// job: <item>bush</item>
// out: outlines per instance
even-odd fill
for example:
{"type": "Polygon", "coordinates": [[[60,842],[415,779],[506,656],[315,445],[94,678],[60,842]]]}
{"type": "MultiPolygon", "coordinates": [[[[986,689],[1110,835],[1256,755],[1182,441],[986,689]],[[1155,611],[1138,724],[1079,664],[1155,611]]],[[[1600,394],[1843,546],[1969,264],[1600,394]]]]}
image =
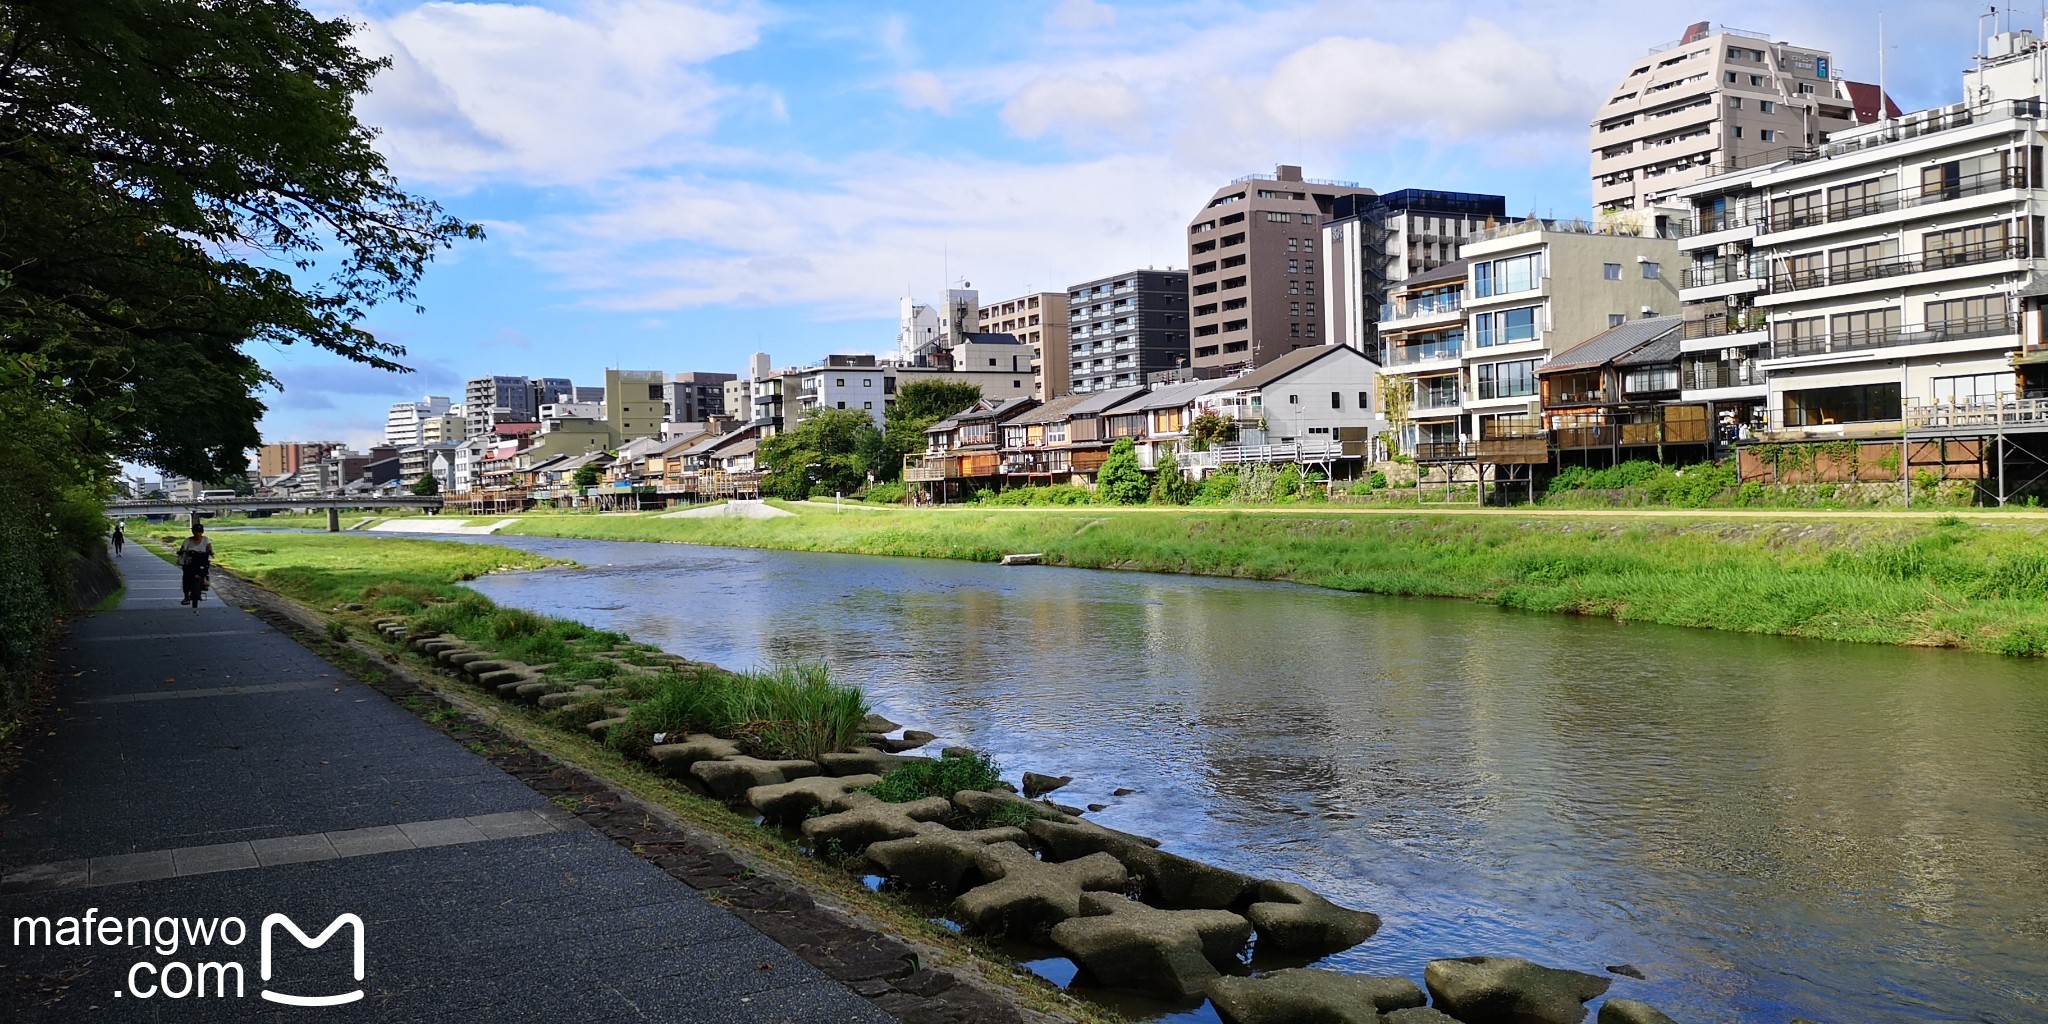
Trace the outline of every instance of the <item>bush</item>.
{"type": "Polygon", "coordinates": [[[1359,480],[1351,484],[1347,489],[1346,493],[1352,496],[1368,496],[1374,489],[1368,480],[1359,480]]]}
{"type": "Polygon", "coordinates": [[[1234,471],[1221,471],[1210,476],[1203,481],[1197,491],[1193,503],[1197,505],[1215,505],[1225,503],[1234,497],[1240,482],[1240,476],[1234,471]]]}
{"type": "Polygon", "coordinates": [[[628,709],[627,722],[614,730],[609,740],[615,747],[630,752],[642,751],[655,733],[699,731],[716,734],[738,742],[751,753],[767,758],[815,760],[823,753],[851,748],[860,741],[862,723],[871,708],[859,689],[833,684],[823,664],[801,663],[736,674],[704,666],[677,673],[661,682],[651,695],[628,709]]]}
{"type": "Polygon", "coordinates": [[[976,498],[979,503],[1002,507],[1071,506],[1093,504],[1096,498],[1095,493],[1084,487],[1073,485],[1051,485],[1044,486],[1012,488],[1001,492],[986,491],[976,498]]]}
{"type": "Polygon", "coordinates": [[[964,756],[948,756],[933,760],[922,760],[897,767],[865,790],[886,802],[903,803],[934,796],[949,798],[963,790],[989,790],[1000,782],[1000,770],[986,753],[973,752],[964,756]]]}
{"type": "Polygon", "coordinates": [[[901,504],[905,502],[909,494],[907,486],[901,483],[877,483],[869,486],[862,494],[864,500],[872,503],[885,504],[901,504]]]}
{"type": "Polygon", "coordinates": [[[1384,472],[1379,470],[1372,470],[1367,479],[1367,485],[1374,490],[1387,488],[1388,484],[1388,480],[1384,472]]]}
{"type": "Polygon", "coordinates": [[[1104,462],[1098,470],[1096,479],[1098,492],[1106,502],[1119,505],[1135,505],[1145,501],[1151,489],[1150,483],[1140,465],[1135,450],[1135,443],[1129,438],[1121,438],[1113,444],[1104,462]]]}
{"type": "Polygon", "coordinates": [[[1299,466],[1288,464],[1275,475],[1271,489],[1271,497],[1277,501],[1292,498],[1300,493],[1303,485],[1303,477],[1299,466]]]}
{"type": "Polygon", "coordinates": [[[1156,471],[1150,501],[1157,505],[1187,505],[1193,501],[1197,492],[1197,484],[1182,471],[1177,457],[1169,455],[1156,471]]]}

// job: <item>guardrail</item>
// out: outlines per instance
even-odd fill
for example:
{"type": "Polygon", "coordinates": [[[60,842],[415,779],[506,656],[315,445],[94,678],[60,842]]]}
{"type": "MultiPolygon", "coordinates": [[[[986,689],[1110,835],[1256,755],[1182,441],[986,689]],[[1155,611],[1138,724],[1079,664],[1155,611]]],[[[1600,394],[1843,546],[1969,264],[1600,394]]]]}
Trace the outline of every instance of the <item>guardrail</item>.
{"type": "Polygon", "coordinates": [[[1967,401],[1936,402],[1908,405],[1904,411],[1905,430],[1948,430],[1978,428],[2007,429],[2011,428],[2048,429],[2048,398],[2024,398],[2008,393],[1997,397],[1967,401]]]}

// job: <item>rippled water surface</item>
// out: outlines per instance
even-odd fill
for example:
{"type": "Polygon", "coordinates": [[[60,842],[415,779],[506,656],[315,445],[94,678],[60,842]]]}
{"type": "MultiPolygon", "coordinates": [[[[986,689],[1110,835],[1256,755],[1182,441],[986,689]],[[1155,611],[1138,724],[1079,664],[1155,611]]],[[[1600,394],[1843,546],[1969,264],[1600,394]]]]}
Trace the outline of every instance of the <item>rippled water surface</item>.
{"type": "Polygon", "coordinates": [[[1648,980],[1617,978],[1611,994],[1647,999],[1684,1021],[1813,1019],[1820,1022],[2048,1021],[2048,667],[1986,656],[1805,642],[1512,613],[1455,602],[1384,599],[1298,587],[1183,577],[628,543],[491,538],[582,563],[588,569],[486,578],[476,588],[505,604],[566,616],[729,667],[790,658],[826,658],[841,678],[864,686],[889,717],[992,752],[1006,766],[1075,775],[1063,802],[1110,804],[1098,821],[1164,838],[1169,848],[1257,875],[1290,877],[1386,918],[1380,935],[1331,961],[1346,970],[1412,975],[1432,957],[1507,953],[1584,969],[1633,964],[1648,980]]]}

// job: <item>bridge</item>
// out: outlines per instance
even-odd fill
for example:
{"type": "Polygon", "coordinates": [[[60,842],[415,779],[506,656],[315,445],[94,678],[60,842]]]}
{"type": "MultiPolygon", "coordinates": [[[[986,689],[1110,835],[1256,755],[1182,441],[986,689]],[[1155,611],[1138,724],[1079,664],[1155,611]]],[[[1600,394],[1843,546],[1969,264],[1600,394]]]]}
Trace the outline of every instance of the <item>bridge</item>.
{"type": "Polygon", "coordinates": [[[131,500],[108,502],[105,509],[109,517],[189,515],[196,524],[203,515],[236,512],[328,511],[328,531],[339,532],[339,515],[342,510],[420,509],[437,514],[443,506],[442,496],[410,496],[301,498],[264,497],[251,495],[228,498],[196,499],[187,501],[169,500],[131,500]]]}

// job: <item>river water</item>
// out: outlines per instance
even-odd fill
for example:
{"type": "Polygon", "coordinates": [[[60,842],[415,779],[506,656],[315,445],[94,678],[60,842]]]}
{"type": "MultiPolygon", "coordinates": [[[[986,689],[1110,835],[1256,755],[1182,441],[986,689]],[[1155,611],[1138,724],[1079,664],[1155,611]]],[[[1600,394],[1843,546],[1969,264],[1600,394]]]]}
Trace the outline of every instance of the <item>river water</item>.
{"type": "Polygon", "coordinates": [[[490,540],[577,561],[588,569],[487,577],[473,586],[499,602],[617,630],[683,655],[736,667],[788,659],[823,659],[893,719],[990,752],[1007,767],[1076,776],[1062,802],[1108,804],[1098,822],[1163,838],[1168,848],[1255,875],[1290,878],[1386,919],[1376,938],[1325,963],[1342,970],[1415,976],[1431,957],[1500,954],[1588,970],[1631,964],[1646,980],[1617,977],[1611,993],[1652,1001],[1682,1021],[2048,1021],[2048,671],[2038,661],[1754,637],[1510,612],[1457,602],[1366,597],[1295,586],[1160,575],[646,544],[499,537],[490,540]]]}

